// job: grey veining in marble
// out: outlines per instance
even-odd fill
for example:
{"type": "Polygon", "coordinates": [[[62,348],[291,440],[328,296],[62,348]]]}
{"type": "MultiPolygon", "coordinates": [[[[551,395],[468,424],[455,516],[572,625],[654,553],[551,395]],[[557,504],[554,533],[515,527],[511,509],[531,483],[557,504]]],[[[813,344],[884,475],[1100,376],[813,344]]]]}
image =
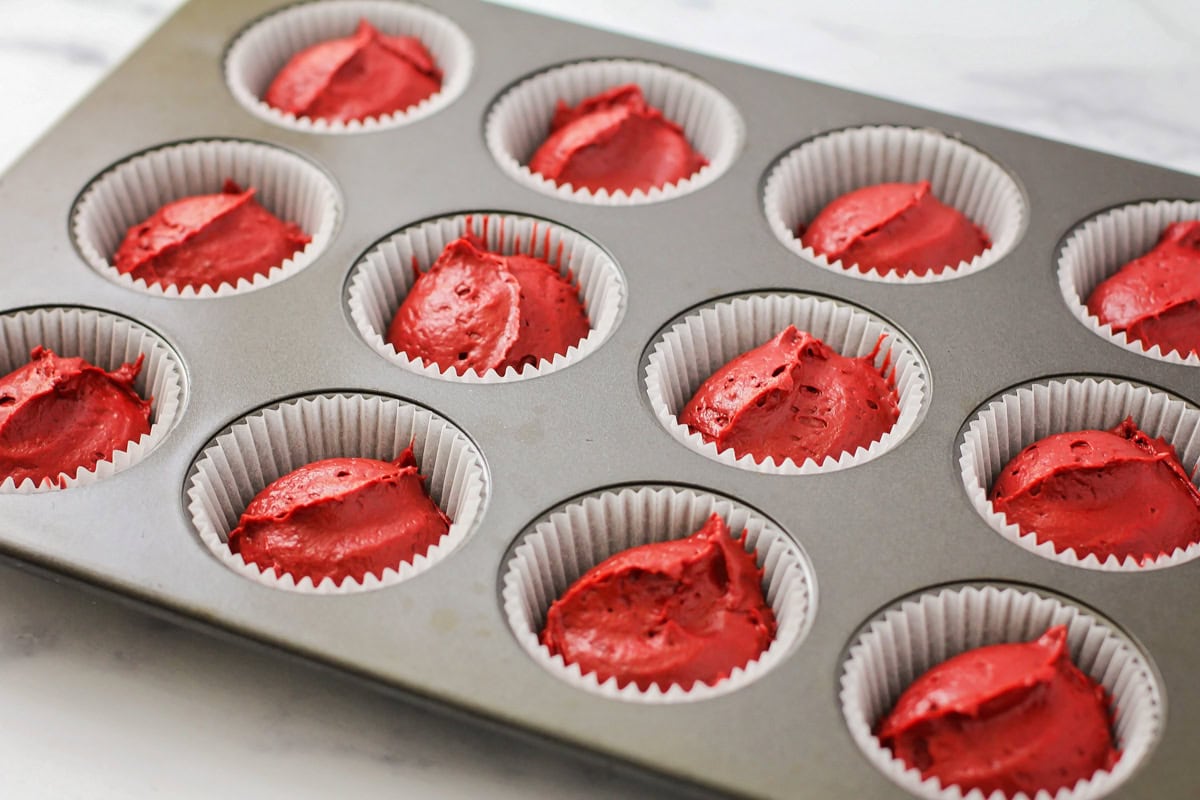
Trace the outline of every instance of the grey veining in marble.
{"type": "Polygon", "coordinates": [[[183,0],[0,0],[0,108],[5,109],[4,124],[0,126],[0,172],[5,168],[48,127],[167,16],[183,0]]]}
{"type": "MultiPolygon", "coordinates": [[[[244,797],[281,798],[363,796],[529,798],[664,797],[663,790],[627,780],[606,769],[415,708],[302,665],[254,652],[143,615],[113,602],[0,565],[0,796],[17,798],[244,797]]],[[[505,0],[513,5],[1173,167],[1200,173],[1200,105],[1193,100],[1200,67],[1200,33],[1189,0],[1014,2],[987,6],[929,0],[817,3],[720,0],[505,0]]],[[[0,171],[162,20],[181,0],[0,0],[0,171]]]]}
{"type": "Polygon", "coordinates": [[[0,795],[9,798],[273,798],[371,796],[451,798],[569,798],[663,796],[661,792],[623,778],[608,769],[525,745],[500,735],[424,711],[292,661],[258,653],[140,614],[107,600],[5,567],[0,570],[0,705],[5,723],[0,730],[0,795]]]}
{"type": "Polygon", "coordinates": [[[1200,71],[1200,31],[1195,24],[1196,5],[1188,0],[1061,0],[1051,3],[1029,0],[1000,3],[945,3],[938,0],[819,2],[784,2],[780,0],[686,0],[650,4],[632,0],[503,0],[505,4],[558,16],[844,87],[887,97],[1182,170],[1200,173],[1200,110],[1188,89],[1200,71]]]}

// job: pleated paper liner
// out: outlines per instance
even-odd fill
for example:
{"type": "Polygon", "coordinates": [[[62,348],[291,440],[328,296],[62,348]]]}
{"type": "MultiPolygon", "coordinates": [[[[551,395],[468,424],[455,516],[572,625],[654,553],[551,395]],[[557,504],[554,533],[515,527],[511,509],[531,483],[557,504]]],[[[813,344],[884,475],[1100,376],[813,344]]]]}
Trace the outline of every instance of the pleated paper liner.
{"type": "Polygon", "coordinates": [[[677,69],[651,62],[612,59],[578,62],[548,69],[523,81],[503,94],[492,106],[485,125],[485,139],[490,150],[503,171],[522,185],[559,199],[613,206],[665,201],[699,189],[713,182],[729,168],[741,149],[745,135],[743,122],[733,104],[709,84],[677,69]],[[593,191],[555,182],[532,172],[527,165],[539,145],[547,138],[557,102],[561,100],[571,106],[611,88],[630,83],[640,86],[648,104],[662,111],[664,116],[682,127],[689,144],[710,162],[689,178],[647,191],[593,191]]]}
{"type": "MultiPolygon", "coordinates": [[[[882,745],[872,732],[905,690],[920,675],[957,654],[986,645],[1034,640],[1052,626],[1066,624],[1068,652],[1077,667],[1105,688],[1115,714],[1113,730],[1120,757],[1111,771],[1102,770],[1070,787],[1055,792],[1039,791],[1034,800],[1096,800],[1114,791],[1137,769],[1159,740],[1164,720],[1164,691],[1147,655],[1115,625],[1094,611],[1042,590],[989,583],[975,583],[932,589],[901,600],[873,617],[851,640],[840,675],[840,703],[851,735],[869,761],[882,773],[913,796],[935,800],[985,800],[985,794],[977,788],[967,791],[956,785],[943,786],[937,778],[922,779],[919,769],[909,768],[882,745]]],[[[1027,794],[993,792],[987,800],[1030,800],[1027,794]]]]}
{"type": "Polygon", "coordinates": [[[825,133],[803,143],[784,155],[770,172],[764,187],[763,200],[767,223],[783,245],[806,261],[842,274],[887,283],[929,283],[971,275],[996,263],[1012,250],[1024,230],[1029,211],[1022,190],[1004,168],[982,152],[937,130],[887,126],[864,126],[825,133]],[[946,265],[923,275],[903,274],[866,264],[845,263],[816,253],[795,235],[799,226],[809,224],[825,206],[842,195],[863,187],[890,182],[913,183],[928,179],[937,198],[960,212],[985,230],[993,245],[968,262],[946,265]]]}
{"type": "Polygon", "coordinates": [[[0,313],[0,377],[29,363],[31,350],[40,345],[63,357],[81,357],[90,363],[107,371],[117,370],[122,364],[135,362],[140,355],[146,356],[133,387],[143,399],[151,398],[150,431],[137,440],[119,448],[91,469],[79,469],[73,474],[61,473],[56,480],[45,479],[38,483],[26,478],[19,486],[11,477],[0,480],[0,493],[22,493],[45,492],[90,484],[132,467],[162,443],[182,415],[188,392],[186,373],[179,356],[160,336],[136,322],[104,311],[74,307],[43,307],[0,313]]]}
{"type": "Polygon", "coordinates": [[[1200,353],[1183,354],[1176,350],[1165,352],[1157,345],[1150,345],[1119,331],[1090,313],[1086,305],[1087,299],[1101,282],[1115,274],[1121,267],[1152,250],[1168,224],[1188,220],[1200,220],[1200,201],[1161,200],[1131,204],[1103,212],[1084,221],[1071,232],[1064,242],[1058,258],[1058,279],[1063,298],[1073,315],[1093,333],[1129,351],[1169,363],[1200,367],[1200,353]]]}
{"type": "Polygon", "coordinates": [[[328,245],[338,225],[341,213],[340,196],[329,175],[308,160],[282,148],[257,142],[227,139],[174,143],[148,150],[109,167],[89,184],[75,204],[71,217],[71,229],[77,248],[89,266],[116,284],[153,295],[184,299],[221,297],[261,289],[291,276],[310,265],[328,245]],[[220,193],[226,180],[234,180],[242,189],[255,188],[255,200],[282,221],[295,223],[312,239],[306,247],[267,272],[215,287],[167,286],[118,272],[111,261],[129,228],[147,219],[163,205],[189,196],[220,193]]]}
{"type": "Polygon", "coordinates": [[[928,371],[916,346],[888,322],[844,301],[797,293],[760,293],[727,298],[691,311],[653,340],[645,370],[645,386],[654,415],[674,439],[690,449],[723,464],[766,474],[800,475],[841,470],[871,461],[898,445],[918,426],[929,400],[928,371]],[[790,324],[817,337],[845,357],[863,357],[877,350],[874,362],[897,392],[900,415],[894,426],[878,440],[851,452],[828,456],[820,463],[810,458],[799,464],[790,458],[779,462],[769,458],[758,461],[750,453],[737,457],[732,449],[721,450],[679,422],[677,417],[705,380],[733,358],[770,340],[790,324]]]}
{"type": "Polygon", "coordinates": [[[462,431],[430,410],[394,398],[368,394],[322,394],[292,399],[251,413],[216,436],[198,456],[188,474],[185,487],[188,512],[202,540],[222,563],[241,575],[268,586],[303,593],[342,594],[390,586],[424,572],[449,555],[471,533],[481,515],[488,493],[489,480],[482,455],[462,431]],[[427,492],[452,521],[449,531],[422,556],[385,568],[381,574],[368,573],[362,582],[347,577],[339,585],[327,576],[315,586],[311,578],[261,569],[230,550],[226,540],[251,500],[271,482],[306,464],[333,457],[360,457],[392,461],[411,443],[427,492]]]}
{"type": "Polygon", "coordinates": [[[567,227],[538,218],[510,214],[480,212],[435,218],[400,230],[371,247],[357,262],[347,281],[346,302],[351,317],[364,341],[376,352],[398,366],[431,377],[467,383],[487,383],[527,379],[554,372],[575,363],[594,352],[612,335],[624,313],[627,290],[624,278],[612,257],[595,242],[567,227]],[[416,279],[416,271],[426,272],[449,243],[469,232],[484,240],[489,250],[507,255],[522,253],[546,260],[576,286],[590,323],[590,333],[564,353],[517,369],[509,365],[502,375],[492,368],[482,375],[473,369],[460,374],[395,350],[385,337],[392,320],[416,279]]]}
{"type": "Polygon", "coordinates": [[[547,671],[577,688],[614,699],[653,704],[696,701],[731,693],[762,676],[781,662],[806,634],[816,613],[816,587],[812,566],[801,547],[769,519],[750,508],[718,495],[683,487],[643,486],[602,491],[574,500],[537,522],[517,540],[504,566],[501,579],[503,611],[522,649],[547,671]],[[762,588],[778,622],[776,638],[758,658],[732,671],[731,676],[712,685],[696,683],[689,691],[674,683],[664,690],[657,684],[644,691],[632,682],[620,688],[614,676],[601,683],[595,673],[584,674],[577,664],[566,664],[560,655],[553,655],[538,641],[549,606],[589,569],[614,554],[644,544],[684,538],[698,531],[713,512],[722,516],[735,536],[748,530],[747,549],[755,553],[758,566],[764,571],[762,588]]]}
{"type": "Polygon", "coordinates": [[[321,0],[289,6],[255,21],[239,34],[227,51],[224,64],[225,79],[236,100],[256,117],[283,127],[307,133],[336,134],[373,132],[402,126],[428,117],[454,102],[466,89],[473,69],[474,55],[472,45],[461,29],[447,17],[424,6],[397,0],[321,0]],[[441,90],[404,110],[347,122],[303,117],[272,107],[262,99],[274,78],[293,56],[312,45],[352,35],[363,18],[385,35],[415,37],[421,41],[443,74],[441,90]]]}
{"type": "Polygon", "coordinates": [[[1050,378],[1007,391],[988,403],[967,422],[960,437],[959,462],[964,487],[974,508],[993,529],[1008,540],[1035,554],[1071,566],[1107,571],[1131,571],[1159,569],[1183,563],[1200,555],[1200,542],[1140,563],[1132,556],[1120,561],[1114,554],[1101,562],[1093,553],[1081,558],[1071,549],[1057,550],[1051,542],[1039,544],[1033,532],[1024,534],[1002,514],[995,511],[987,495],[1004,466],[1027,446],[1049,435],[1078,430],[1111,429],[1130,415],[1139,428],[1154,438],[1160,437],[1173,445],[1185,472],[1195,481],[1200,460],[1200,409],[1163,391],[1134,383],[1099,377],[1050,378]]]}

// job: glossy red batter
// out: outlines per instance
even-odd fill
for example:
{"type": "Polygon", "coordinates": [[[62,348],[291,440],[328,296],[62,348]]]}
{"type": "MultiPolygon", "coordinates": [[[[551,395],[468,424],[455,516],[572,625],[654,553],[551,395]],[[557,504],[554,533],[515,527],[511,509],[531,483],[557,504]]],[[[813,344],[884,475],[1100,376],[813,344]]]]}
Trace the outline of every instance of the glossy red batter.
{"type": "Polygon", "coordinates": [[[909,766],[920,770],[924,778],[938,777],[944,786],[959,785],[965,791],[976,787],[986,795],[998,790],[1010,797],[1022,791],[1032,798],[1040,789],[1052,793],[1114,766],[1119,757],[1110,728],[1109,701],[1102,687],[1080,671],[1071,661],[1066,648],[1066,627],[1056,625],[1034,642],[992,645],[965,652],[929,670],[906,689],[878,729],[879,741],[909,766]]]}
{"type": "Polygon", "coordinates": [[[327,576],[339,584],[348,577],[361,581],[368,572],[380,576],[387,567],[395,568],[423,554],[449,531],[450,520],[428,495],[410,446],[393,463],[368,458],[334,458],[310,463],[272,482],[250,502],[228,540],[231,550],[264,570],[274,567],[277,574],[291,573],[297,581],[308,575],[316,585],[327,576]]]}
{"type": "Polygon", "coordinates": [[[34,347],[30,362],[0,379],[0,480],[11,477],[18,485],[28,478],[38,483],[47,478],[61,485],[60,473],[73,478],[79,469],[90,469],[150,432],[151,401],[142,399],[132,387],[143,363],[143,355],[110,374],[78,357],[61,357],[46,348],[34,347]]]}
{"type": "Polygon", "coordinates": [[[114,256],[113,263],[118,271],[144,280],[151,285],[204,287],[218,288],[223,282],[235,286],[240,278],[249,280],[278,266],[304,248],[312,240],[297,225],[280,221],[254,199],[255,189],[242,190],[234,181],[227,181],[220,194],[192,196],[164,205],[149,218],[130,228],[114,256]]]}
{"type": "Polygon", "coordinates": [[[720,452],[731,448],[738,458],[749,453],[757,460],[771,459],[779,463],[789,458],[799,464],[812,457],[819,463],[825,458],[870,445],[892,428],[899,416],[897,394],[874,364],[874,354],[859,358],[846,358],[812,335],[789,326],[772,340],[733,359],[707,378],[679,415],[679,422],[716,445],[720,452]]]}
{"type": "Polygon", "coordinates": [[[1163,439],[1153,439],[1139,429],[1130,417],[1110,431],[1088,430],[1051,435],[1028,446],[1004,467],[990,491],[993,508],[1026,533],[1034,533],[1039,544],[1050,540],[1058,551],[1073,549],[1080,558],[1093,553],[1103,562],[1110,554],[1122,560],[1131,555],[1141,563],[1200,540],[1200,493],[1180,464],[1173,447],[1163,439]]]}
{"type": "Polygon", "coordinates": [[[510,365],[517,369],[562,354],[589,334],[589,323],[575,287],[547,262],[527,255],[502,255],[485,250],[479,241],[468,235],[450,243],[428,271],[418,276],[389,327],[387,340],[397,351],[462,375],[470,369],[482,374],[493,368],[502,374],[510,365]]]}
{"type": "Polygon", "coordinates": [[[991,246],[989,235],[956,209],[942,203],[932,192],[928,180],[913,184],[888,183],[865,187],[841,196],[825,207],[807,227],[797,231],[802,243],[831,260],[840,260],[845,264],[877,269],[882,273],[927,275],[968,262],[991,246]]]}
{"type": "Polygon", "coordinates": [[[1172,223],[1164,231],[1157,245],[1149,252],[1125,265],[1115,274],[1098,285],[1086,301],[1091,314],[1149,348],[1158,345],[1165,354],[1177,350],[1181,355],[1200,354],[1200,220],[1172,223]]]}
{"type": "Polygon", "coordinates": [[[638,85],[630,84],[610,89],[571,108],[560,100],[551,124],[551,133],[528,162],[530,170],[558,184],[569,184],[578,189],[633,192],[673,184],[689,177],[708,164],[707,159],[692,148],[680,126],[664,117],[661,111],[648,105],[638,85]]]}
{"type": "Polygon", "coordinates": [[[674,683],[689,691],[696,682],[712,685],[759,656],[775,638],[776,620],[762,593],[762,572],[744,547],[746,532],[734,540],[726,523],[715,513],[697,533],[683,539],[639,546],[614,555],[588,571],[551,605],[540,641],[553,653],[561,655],[568,664],[577,663],[585,674],[595,673],[601,683],[614,675],[620,687],[632,682],[645,691],[655,684],[664,690],[674,683]]]}
{"type": "Polygon", "coordinates": [[[268,105],[300,117],[347,122],[404,110],[441,91],[442,73],[420,40],[409,36],[389,36],[381,33],[363,18],[353,36],[326,41],[305,49],[294,55],[273,80],[264,98],[268,105]]]}

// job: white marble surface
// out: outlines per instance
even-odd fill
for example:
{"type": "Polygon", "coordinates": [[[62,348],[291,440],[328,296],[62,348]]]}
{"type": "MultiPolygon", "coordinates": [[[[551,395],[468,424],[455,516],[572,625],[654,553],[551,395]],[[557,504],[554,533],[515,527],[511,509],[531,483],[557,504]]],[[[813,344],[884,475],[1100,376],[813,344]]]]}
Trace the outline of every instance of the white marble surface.
{"type": "MultiPolygon", "coordinates": [[[[1002,3],[947,3],[941,0],[818,2],[782,0],[500,0],[507,4],[891,98],[1200,174],[1200,104],[1195,102],[1195,80],[1200,71],[1200,35],[1194,0],[1012,0],[1002,3]]],[[[162,20],[182,0],[0,0],[0,101],[22,113],[8,115],[0,131],[0,171],[162,20]]]]}
{"type": "MultiPolygon", "coordinates": [[[[356,796],[529,798],[661,797],[665,794],[598,767],[424,712],[307,668],[167,624],[74,589],[0,568],[0,798],[306,798],[356,796]]],[[[986,5],[929,0],[815,3],[757,0],[505,0],[514,5],[943,110],[1200,174],[1200,104],[1195,101],[1200,64],[1200,37],[1193,0],[1011,2],[986,5]]],[[[173,9],[180,0],[0,0],[0,107],[10,110],[0,128],[0,171],[173,9]]]]}
{"type": "Polygon", "coordinates": [[[878,95],[1181,170],[1200,173],[1200,109],[1194,87],[1200,71],[1200,30],[1196,0],[1007,0],[1000,2],[925,0],[835,0],[680,0],[652,3],[635,0],[503,0],[505,4],[562,17],[847,88],[878,95]]]}

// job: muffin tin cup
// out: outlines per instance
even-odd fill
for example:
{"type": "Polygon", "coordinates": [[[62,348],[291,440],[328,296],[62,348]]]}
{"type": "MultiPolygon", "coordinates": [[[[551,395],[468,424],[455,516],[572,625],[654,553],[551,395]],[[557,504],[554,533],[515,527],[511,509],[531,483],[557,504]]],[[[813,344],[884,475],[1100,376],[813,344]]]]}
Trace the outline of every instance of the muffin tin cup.
{"type": "Polygon", "coordinates": [[[1169,394],[1143,385],[1104,378],[1081,377],[1044,380],[1011,390],[988,403],[969,420],[960,436],[959,461],[963,484],[973,507],[994,530],[1006,539],[1035,554],[1071,566],[1104,571],[1134,571],[1166,568],[1200,557],[1200,542],[1139,564],[1132,555],[1120,561],[1114,554],[1102,561],[1092,553],[1081,559],[1071,548],[1057,551],[1051,542],[1038,543],[1034,533],[1024,533],[994,509],[988,497],[992,485],[1005,465],[1027,446],[1047,436],[1068,431],[1113,428],[1128,416],[1149,436],[1163,438],[1174,447],[1185,472],[1195,480],[1200,463],[1200,409],[1169,394]]]}
{"type": "Polygon", "coordinates": [[[168,144],[139,154],[110,167],[92,181],[77,200],[71,216],[71,229],[77,248],[89,266],[108,279],[127,288],[158,296],[189,299],[221,297],[261,289],[291,276],[310,265],[327,248],[342,215],[339,194],[328,174],[306,159],[276,146],[241,140],[205,140],[168,144]],[[270,270],[233,284],[222,282],[217,288],[154,284],[121,273],[110,263],[129,228],[149,218],[163,205],[189,196],[218,193],[230,178],[244,188],[256,188],[255,200],[279,219],[297,224],[312,239],[306,247],[270,270]]]}
{"type": "Polygon", "coordinates": [[[799,545],[769,519],[735,501],[706,492],[681,487],[645,486],[613,489],[575,500],[537,522],[517,541],[506,562],[501,579],[503,611],[522,649],[543,668],[576,688],[613,699],[654,704],[697,701],[734,692],[771,670],[801,641],[811,625],[816,609],[816,585],[810,561],[799,545]],[[619,688],[615,676],[601,683],[595,673],[584,674],[577,664],[566,664],[561,655],[554,655],[538,641],[549,606],[588,570],[616,553],[645,544],[683,538],[698,531],[713,512],[722,516],[735,536],[748,530],[747,543],[764,572],[762,588],[778,622],[777,636],[767,650],[743,667],[733,669],[731,676],[712,685],[696,683],[689,691],[674,683],[664,691],[658,684],[642,691],[634,682],[619,688]]]}
{"type": "Polygon", "coordinates": [[[1185,355],[1175,350],[1164,353],[1158,345],[1150,346],[1102,322],[1087,309],[1087,299],[1100,283],[1115,274],[1121,267],[1153,249],[1166,227],[1171,223],[1187,220],[1200,220],[1200,201],[1160,200],[1127,205],[1098,214],[1079,225],[1064,241],[1058,260],[1058,280],[1063,299],[1074,316],[1089,330],[1128,351],[1173,364],[1200,366],[1200,354],[1193,353],[1185,355]]]}
{"type": "Polygon", "coordinates": [[[150,430],[138,440],[118,449],[91,469],[78,469],[75,474],[61,473],[56,480],[47,478],[37,483],[27,478],[18,486],[12,477],[0,479],[0,493],[30,494],[91,484],[134,466],[156,448],[166,437],[182,415],[187,395],[186,372],[178,355],[161,337],[136,322],[103,311],[70,307],[47,307],[9,312],[0,315],[0,377],[29,363],[31,350],[41,345],[64,357],[79,357],[109,372],[144,355],[142,367],[133,386],[142,399],[151,399],[150,430]]]}
{"type": "Polygon", "coordinates": [[[763,190],[763,203],[768,225],[785,247],[808,262],[844,275],[888,283],[930,283],[971,275],[996,263],[1011,251],[1025,229],[1028,212],[1024,195],[1014,178],[998,163],[976,149],[937,130],[887,126],[867,126],[829,132],[806,141],[782,157],[769,174],[763,190]],[[937,198],[983,228],[993,245],[971,260],[923,275],[905,274],[868,265],[848,264],[817,253],[795,236],[799,225],[808,225],[824,207],[837,198],[856,189],[887,182],[915,182],[928,179],[937,198]]]}
{"type": "Polygon", "coordinates": [[[865,463],[892,449],[916,428],[927,406],[930,388],[927,369],[916,346],[890,324],[851,304],[812,295],[785,293],[762,293],[729,298],[692,311],[655,339],[645,369],[645,388],[654,415],[673,438],[691,450],[723,464],[766,474],[801,475],[837,471],[865,463]],[[722,451],[678,421],[679,414],[704,381],[733,358],[770,340],[790,324],[815,336],[846,357],[864,357],[877,349],[874,362],[897,392],[900,415],[894,426],[879,439],[853,452],[827,456],[820,464],[811,457],[800,464],[789,458],[779,463],[769,458],[758,461],[750,453],[737,458],[731,448],[722,451]]]}
{"type": "Polygon", "coordinates": [[[187,510],[201,539],[221,562],[239,574],[270,587],[312,594],[341,594],[383,588],[422,574],[454,551],[477,525],[487,496],[489,482],[482,455],[462,431],[430,410],[394,398],[365,394],[332,394],[300,397],[252,413],[217,435],[196,458],[186,481],[187,510]],[[362,581],[347,577],[339,585],[327,576],[314,586],[313,579],[261,568],[231,551],[226,540],[251,500],[271,482],[308,463],[332,457],[361,457],[392,461],[411,443],[427,492],[452,521],[449,531],[422,556],[384,569],[381,574],[368,573],[362,581]]]}
{"type": "MultiPolygon", "coordinates": [[[[904,691],[920,675],[957,654],[986,645],[1034,640],[1052,626],[1066,624],[1069,654],[1077,667],[1103,686],[1110,699],[1114,717],[1113,732],[1121,755],[1111,772],[1103,770],[1069,788],[1036,794],[1037,800],[1094,800],[1112,792],[1134,773],[1156,744],[1164,722],[1164,694],[1154,669],[1135,643],[1105,618],[1063,599],[1034,589],[981,583],[933,589],[903,600],[879,613],[855,635],[844,657],[840,680],[840,704],[851,735],[868,760],[889,779],[913,795],[931,800],[984,800],[985,794],[977,789],[966,791],[956,785],[944,787],[937,778],[922,779],[919,769],[909,768],[880,743],[872,732],[904,691]]],[[[1028,795],[993,792],[989,799],[1028,800],[1028,795]]]]}
{"type": "Polygon", "coordinates": [[[707,186],[725,172],[740,152],[745,135],[743,121],[732,103],[712,86],[680,70],[651,62],[613,59],[579,62],[556,67],[527,78],[503,94],[492,106],[485,125],[485,139],[490,150],[503,171],[516,181],[541,193],[566,200],[612,206],[641,204],[668,200],[707,186]],[[649,105],[661,110],[666,118],[681,126],[691,146],[706,157],[710,163],[689,178],[647,191],[595,191],[557,183],[531,171],[527,165],[540,144],[547,138],[557,102],[561,100],[572,106],[607,89],[630,83],[639,85],[649,105]]]}
{"type": "Polygon", "coordinates": [[[466,383],[489,383],[515,381],[545,375],[578,362],[599,348],[612,335],[624,313],[627,290],[624,278],[612,257],[592,240],[564,226],[533,217],[483,212],[442,217],[407,227],[376,244],[359,259],[347,281],[346,301],[350,316],[363,339],[375,351],[400,367],[431,377],[466,383]],[[461,374],[397,351],[386,339],[387,331],[397,311],[416,279],[416,271],[426,272],[449,243],[470,232],[483,240],[489,250],[507,255],[521,253],[545,260],[576,286],[590,323],[590,333],[563,353],[534,365],[526,364],[519,370],[509,365],[502,375],[492,368],[482,375],[473,369],[461,374]]]}
{"type": "Polygon", "coordinates": [[[307,133],[333,134],[366,133],[402,126],[430,116],[451,104],[464,92],[470,80],[474,59],[472,44],[460,28],[448,18],[423,6],[396,0],[321,0],[289,6],[258,20],[242,32],[227,49],[224,65],[226,82],[237,101],[252,114],[273,124],[307,133]],[[331,39],[348,37],[354,33],[361,18],[367,20],[383,34],[393,36],[414,36],[422,42],[443,74],[441,90],[407,109],[348,122],[303,117],[269,106],[263,99],[274,78],[293,56],[309,47],[331,39]]]}

